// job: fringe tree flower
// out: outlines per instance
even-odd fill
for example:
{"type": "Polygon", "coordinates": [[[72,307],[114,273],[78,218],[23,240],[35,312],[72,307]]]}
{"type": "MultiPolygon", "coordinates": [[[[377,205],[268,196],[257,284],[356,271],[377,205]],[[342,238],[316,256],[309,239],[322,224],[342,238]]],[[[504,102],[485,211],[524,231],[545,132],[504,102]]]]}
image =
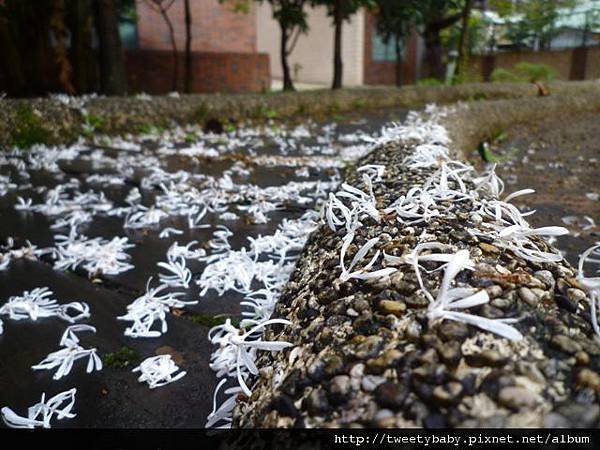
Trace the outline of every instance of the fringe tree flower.
{"type": "Polygon", "coordinates": [[[76,387],[51,397],[47,402],[45,399],[45,393],[43,393],[40,402],[29,408],[28,407],[27,417],[20,416],[8,407],[3,407],[1,411],[2,417],[6,425],[12,428],[25,428],[32,429],[38,427],[51,428],[51,420],[56,416],[57,420],[74,418],[76,414],[72,412],[75,402],[76,387]]]}
{"type": "Polygon", "coordinates": [[[18,320],[29,319],[35,321],[39,318],[52,317],[57,317],[71,323],[90,316],[88,305],[82,302],[74,302],[66,304],[58,304],[56,300],[51,298],[54,293],[46,287],[42,287],[28,291],[24,291],[22,295],[10,297],[7,303],[0,307],[0,315],[6,315],[13,320],[18,320]]]}
{"type": "Polygon", "coordinates": [[[224,393],[230,396],[217,408],[217,398],[219,390],[227,381],[227,379],[222,379],[215,389],[213,397],[213,408],[207,419],[205,426],[207,428],[211,428],[220,422],[224,422],[224,424],[216,428],[230,428],[232,420],[231,416],[238,397],[242,392],[242,388],[238,386],[231,387],[225,390],[224,393]]]}
{"type": "Polygon", "coordinates": [[[150,288],[151,279],[149,279],[147,285],[147,292],[128,305],[126,314],[117,318],[119,320],[132,322],[131,326],[126,329],[124,335],[135,338],[141,337],[148,338],[158,337],[162,334],[167,332],[168,328],[166,320],[166,315],[170,310],[170,308],[179,308],[199,303],[196,301],[183,301],[179,299],[186,294],[180,293],[161,293],[167,289],[167,285],[162,284],[154,288],[150,288]],[[152,329],[156,321],[159,321],[161,325],[160,331],[152,329]]]}
{"type": "Polygon", "coordinates": [[[212,354],[210,368],[217,372],[217,377],[230,376],[235,372],[240,388],[249,397],[251,392],[245,381],[249,374],[258,376],[258,370],[254,362],[257,350],[276,351],[292,346],[291,343],[280,341],[263,341],[258,332],[262,333],[263,327],[274,324],[291,325],[289,321],[281,319],[272,319],[259,323],[247,331],[243,332],[231,324],[231,320],[227,319],[224,324],[214,327],[209,332],[209,340],[220,347],[212,354]]]}
{"type": "Polygon", "coordinates": [[[186,261],[184,257],[179,257],[177,258],[167,258],[167,262],[161,262],[157,263],[158,266],[166,270],[168,274],[159,273],[159,280],[164,284],[173,287],[189,288],[189,284],[192,278],[192,273],[186,265],[186,261]]]}
{"type": "Polygon", "coordinates": [[[84,358],[88,358],[88,362],[86,372],[89,373],[94,370],[102,370],[102,363],[95,348],[86,349],[79,345],[79,340],[75,333],[78,331],[86,331],[97,332],[94,327],[87,325],[74,325],[67,328],[60,341],[61,350],[51,353],[42,361],[31,368],[34,370],[49,370],[58,367],[53,377],[55,381],[69,374],[73,365],[76,360],[84,358]]]}
{"type": "MultiPolygon", "coordinates": [[[[484,304],[489,302],[489,297],[486,291],[472,288],[450,287],[457,275],[468,266],[470,260],[468,250],[459,250],[447,264],[442,282],[436,298],[429,306],[427,315],[431,321],[448,319],[466,323],[496,334],[511,340],[519,340],[523,338],[520,332],[507,323],[515,322],[515,319],[490,319],[459,311],[484,304]]],[[[426,294],[429,298],[432,296],[426,294]]]]}
{"type": "Polygon", "coordinates": [[[55,269],[62,270],[70,269],[75,270],[80,264],[91,275],[96,274],[115,275],[132,269],[134,266],[126,262],[131,258],[124,250],[134,247],[134,244],[130,244],[126,237],[115,237],[109,241],[99,237],[90,239],[83,235],[76,236],[72,234],[68,236],[62,235],[56,235],[55,238],[57,245],[55,251],[56,261],[54,265],[55,269]]]}
{"type": "Polygon", "coordinates": [[[587,263],[600,263],[600,259],[596,259],[600,256],[600,243],[591,247],[581,254],[578,265],[578,275],[577,280],[588,292],[590,299],[590,312],[592,327],[597,336],[600,340],[600,327],[598,323],[598,309],[600,306],[600,277],[585,277],[584,266],[587,263]]]}
{"type": "Polygon", "coordinates": [[[138,379],[139,382],[146,382],[151,390],[152,389],[166,385],[176,381],[182,378],[186,375],[185,371],[179,372],[179,368],[172,359],[171,355],[166,354],[147,358],[138,366],[133,369],[132,372],[140,372],[138,379]]]}
{"type": "Polygon", "coordinates": [[[354,267],[359,263],[378,242],[380,238],[373,238],[367,241],[357,252],[350,263],[350,265],[346,268],[344,261],[347,250],[354,239],[354,233],[349,233],[344,237],[340,257],[340,267],[342,271],[340,278],[342,281],[346,281],[352,278],[361,279],[370,279],[377,278],[389,275],[398,270],[395,268],[385,268],[371,272],[368,271],[376,262],[380,255],[380,250],[377,250],[369,262],[360,269],[353,271],[354,267]]]}

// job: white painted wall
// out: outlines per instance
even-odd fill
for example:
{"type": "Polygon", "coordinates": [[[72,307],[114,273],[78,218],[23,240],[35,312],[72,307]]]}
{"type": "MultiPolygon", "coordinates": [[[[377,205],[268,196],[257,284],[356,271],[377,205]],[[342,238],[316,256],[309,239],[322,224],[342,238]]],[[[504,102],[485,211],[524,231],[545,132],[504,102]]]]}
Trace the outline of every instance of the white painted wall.
{"type": "MultiPolygon", "coordinates": [[[[334,29],[324,7],[308,8],[308,23],[310,28],[307,34],[301,35],[289,59],[293,80],[302,83],[310,83],[331,85],[333,77],[333,57],[334,29]]],[[[365,11],[361,10],[353,16],[350,22],[344,22],[342,34],[343,85],[348,86],[357,86],[363,84],[363,75],[365,11]]],[[[269,3],[263,2],[257,9],[257,51],[263,53],[268,53],[270,57],[271,76],[275,79],[282,79],[282,73],[280,55],[280,30],[278,24],[272,18],[272,11],[269,3]]]]}

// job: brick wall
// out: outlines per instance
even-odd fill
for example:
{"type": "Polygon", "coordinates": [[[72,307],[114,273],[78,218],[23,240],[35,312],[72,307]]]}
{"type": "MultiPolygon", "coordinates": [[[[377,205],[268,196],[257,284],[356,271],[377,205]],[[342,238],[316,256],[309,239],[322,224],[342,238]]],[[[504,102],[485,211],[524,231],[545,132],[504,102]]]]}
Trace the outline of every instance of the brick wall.
{"type": "MultiPolygon", "coordinates": [[[[256,12],[253,3],[248,13],[239,13],[232,10],[231,5],[222,4],[215,0],[190,0],[190,5],[192,20],[192,47],[193,51],[210,52],[224,52],[253,53],[257,52],[256,39],[256,12]]],[[[171,48],[168,29],[161,15],[149,5],[146,0],[137,1],[138,29],[139,45],[141,49],[157,49],[166,50],[171,48]]],[[[167,12],[174,26],[177,48],[183,51],[185,44],[184,2],[177,0],[167,12]]]]}
{"type": "MultiPolygon", "coordinates": [[[[396,62],[392,61],[373,61],[372,42],[373,34],[376,30],[376,18],[372,13],[367,13],[365,22],[364,55],[364,84],[375,85],[392,85],[396,84],[396,62]]],[[[415,84],[417,73],[417,35],[414,31],[407,41],[404,60],[402,66],[402,84],[415,84]]]]}
{"type": "Polygon", "coordinates": [[[491,73],[494,69],[499,68],[510,70],[518,63],[523,61],[536,64],[544,64],[552,67],[557,73],[557,78],[562,80],[577,79],[591,79],[600,78],[600,47],[594,47],[585,49],[571,49],[531,52],[500,53],[495,55],[477,56],[473,56],[470,60],[470,64],[473,71],[481,74],[484,80],[488,80],[491,73]]]}
{"type": "MultiPolygon", "coordinates": [[[[192,56],[192,69],[193,75],[192,92],[259,92],[266,91],[270,87],[269,58],[267,54],[251,53],[226,53],[194,52],[192,56]]],[[[163,94],[173,90],[172,80],[174,58],[170,51],[162,50],[130,50],[126,54],[130,93],[145,92],[153,94],[163,94]]],[[[182,91],[184,53],[179,53],[179,82],[176,89],[182,91]]]]}

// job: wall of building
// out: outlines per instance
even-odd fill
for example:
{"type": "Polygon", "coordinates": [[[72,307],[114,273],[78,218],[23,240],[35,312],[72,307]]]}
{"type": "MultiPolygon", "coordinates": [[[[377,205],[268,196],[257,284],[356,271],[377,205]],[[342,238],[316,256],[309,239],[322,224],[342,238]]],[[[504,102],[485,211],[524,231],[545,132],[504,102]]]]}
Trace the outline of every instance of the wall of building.
{"type": "Polygon", "coordinates": [[[544,64],[552,67],[557,73],[557,78],[562,80],[579,79],[593,79],[600,78],[600,47],[591,47],[585,49],[581,48],[558,50],[553,50],[534,52],[522,52],[500,53],[495,55],[477,56],[471,57],[470,64],[473,72],[481,74],[482,79],[486,80],[494,69],[499,68],[510,70],[518,63],[523,61],[536,64],[544,64]]]}
{"type": "MultiPolygon", "coordinates": [[[[308,9],[308,22],[310,28],[308,34],[301,35],[289,59],[291,69],[293,73],[293,79],[298,82],[322,84],[327,85],[331,84],[333,77],[333,54],[334,32],[331,22],[331,18],[327,17],[325,7],[318,7],[308,9]]],[[[344,64],[343,77],[343,85],[348,86],[363,85],[364,30],[365,24],[365,13],[361,10],[349,22],[345,22],[342,31],[342,59],[344,64]]],[[[271,74],[274,79],[282,79],[280,51],[280,29],[278,23],[273,20],[271,6],[266,1],[256,7],[257,33],[257,51],[269,54],[271,63],[271,74]]]]}
{"type": "MultiPolygon", "coordinates": [[[[215,0],[191,0],[190,5],[192,20],[192,50],[206,52],[226,52],[253,53],[257,51],[256,42],[256,9],[253,3],[248,13],[239,13],[232,10],[231,5],[222,4],[215,0]]],[[[145,1],[137,1],[139,48],[144,49],[159,49],[164,50],[171,49],[170,38],[168,28],[160,14],[145,1]]],[[[185,34],[184,1],[176,1],[168,11],[169,17],[174,25],[175,36],[178,49],[183,50],[185,46],[185,34]]]]}
{"type": "MultiPolygon", "coordinates": [[[[364,59],[364,84],[375,85],[393,85],[397,84],[397,65],[395,61],[378,61],[373,58],[373,36],[376,31],[376,17],[367,12],[365,20],[364,59]]],[[[401,71],[401,84],[413,84],[417,81],[418,36],[416,32],[413,32],[407,41],[404,53],[404,58],[401,71]]]]}
{"type": "MultiPolygon", "coordinates": [[[[192,92],[264,92],[270,88],[269,60],[268,55],[255,53],[238,53],[192,52],[192,92]]],[[[163,94],[173,91],[173,56],[171,51],[165,50],[128,50],[126,54],[129,88],[131,93],[142,92],[153,94],[163,94]]],[[[184,53],[179,53],[179,75],[176,90],[183,91],[183,69],[184,53]]]]}

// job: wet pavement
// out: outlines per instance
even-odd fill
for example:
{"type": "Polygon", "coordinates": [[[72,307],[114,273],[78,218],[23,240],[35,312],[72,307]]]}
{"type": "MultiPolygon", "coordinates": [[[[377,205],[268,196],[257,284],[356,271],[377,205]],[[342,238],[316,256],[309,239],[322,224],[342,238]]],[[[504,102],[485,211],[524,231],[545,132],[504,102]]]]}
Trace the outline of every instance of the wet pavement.
{"type": "MultiPolygon", "coordinates": [[[[576,265],[582,252],[600,240],[600,123],[600,115],[591,113],[582,113],[564,117],[549,118],[534,125],[518,125],[499,132],[500,139],[490,145],[493,155],[498,158],[497,173],[506,183],[505,194],[526,188],[535,189],[535,194],[520,197],[514,202],[523,209],[537,211],[527,220],[535,227],[555,225],[567,227],[572,234],[558,237],[555,244],[571,264],[576,265]]],[[[470,156],[471,162],[480,169],[486,164],[475,150],[470,156]]]]}
{"type": "MultiPolygon", "coordinates": [[[[18,248],[27,240],[39,248],[56,247],[55,235],[69,233],[68,227],[52,228],[61,214],[55,216],[15,209],[19,196],[41,205],[49,189],[69,183],[74,189],[66,189],[68,200],[76,192],[102,192],[115,209],[128,207],[127,197],[138,188],[142,205],[151,206],[162,193],[160,184],[181,183],[200,190],[217,182],[216,196],[225,192],[226,211],[238,215],[236,220],[223,219],[220,212],[210,212],[200,221],[205,228],[189,228],[184,215],[169,215],[156,224],[134,229],[123,227],[127,216],[92,212],[92,219],[76,226],[77,233],[88,238],[126,236],[134,246],[126,251],[132,268],[115,275],[88,272],[80,266],[70,271],[54,270],[55,258],[50,253],[33,260],[15,257],[0,274],[0,307],[9,297],[37,287],[48,286],[60,303],[83,301],[90,305],[91,318],[82,322],[96,326],[97,334],[81,334],[82,346],[97,348],[101,356],[126,347],[138,354],[126,367],[104,367],[102,371],[86,374],[84,361],[78,361],[68,376],[53,382],[52,371],[34,371],[30,368],[58,348],[58,342],[67,324],[56,318],[15,321],[3,316],[4,332],[0,337],[0,406],[8,406],[21,415],[45,393],[49,396],[77,387],[76,418],[52,424],[63,427],[203,427],[212,408],[212,395],[218,380],[208,365],[212,349],[207,337],[209,326],[228,317],[239,319],[241,294],[230,290],[220,297],[213,289],[200,298],[200,287],[192,282],[188,290],[174,289],[199,303],[167,314],[168,332],[157,338],[130,338],[123,334],[128,324],[115,318],[125,313],[127,305],[145,292],[148,278],[158,279],[159,267],[172,243],[198,241],[198,247],[210,252],[209,243],[218,225],[226,225],[233,234],[229,240],[233,250],[248,246],[248,238],[273,234],[284,219],[296,219],[313,206],[319,194],[318,181],[335,186],[344,167],[367,149],[383,125],[404,119],[406,110],[386,110],[376,114],[339,117],[332,123],[309,123],[296,126],[276,124],[258,128],[243,128],[220,135],[205,134],[195,128],[168,130],[161,135],[113,139],[97,136],[93,145],[82,145],[69,149],[43,149],[0,156],[0,245],[12,238],[18,248]],[[146,357],[167,352],[188,375],[174,383],[150,391],[130,370],[146,357]],[[265,212],[266,222],[242,209],[262,200],[271,201],[294,182],[310,184],[277,202],[277,210],[265,212]],[[168,226],[183,232],[162,240],[158,234],[168,226]],[[230,180],[233,185],[246,186],[241,194],[227,185],[230,180]],[[304,195],[308,202],[298,201],[304,195]]],[[[598,116],[584,115],[564,121],[557,119],[541,123],[536,127],[516,127],[505,131],[506,137],[491,148],[500,159],[498,174],[507,181],[505,193],[532,186],[538,193],[519,199],[521,204],[539,211],[530,220],[533,226],[562,225],[565,217],[579,218],[567,225],[577,236],[561,237],[557,244],[572,264],[580,252],[599,238],[597,226],[586,227],[585,215],[600,222],[600,203],[593,194],[599,193],[600,123],[598,116]]],[[[190,259],[188,266],[197,280],[207,264],[190,259]]],[[[470,159],[480,168],[484,165],[476,152],[470,159]]]]}
{"type": "MultiPolygon", "coordinates": [[[[68,234],[74,227],[54,225],[70,210],[55,215],[27,210],[15,210],[19,196],[37,206],[48,202],[48,190],[64,185],[63,196],[67,202],[86,192],[103,193],[113,211],[131,206],[127,199],[132,190],[139,189],[142,205],[151,206],[161,194],[161,184],[184,182],[204,190],[208,184],[221,182],[247,186],[238,193],[227,187],[226,210],[239,216],[236,220],[223,220],[219,213],[209,212],[200,223],[206,228],[189,228],[186,217],[171,214],[156,224],[133,229],[124,227],[128,214],[111,215],[94,210],[94,204],[82,207],[92,218],[75,225],[76,235],[109,240],[116,236],[125,236],[135,246],[126,250],[132,268],[115,275],[90,273],[79,265],[75,269],[55,270],[56,254],[44,253],[33,259],[13,257],[4,270],[0,270],[0,307],[10,297],[38,287],[48,287],[60,303],[83,301],[90,305],[91,317],[80,322],[96,326],[97,333],[82,333],[79,337],[84,348],[96,347],[101,357],[125,347],[136,354],[125,368],[105,365],[102,371],[85,373],[85,360],[77,361],[69,374],[57,381],[52,380],[53,371],[33,371],[31,367],[59,348],[57,343],[68,324],[57,318],[18,321],[2,316],[5,331],[0,336],[0,406],[8,406],[21,416],[46,393],[47,397],[77,387],[75,419],[52,422],[55,427],[203,427],[212,408],[212,396],[217,380],[208,365],[212,348],[207,339],[209,324],[229,316],[239,319],[241,294],[230,291],[219,297],[213,289],[200,298],[200,287],[192,282],[189,289],[173,289],[185,293],[185,300],[198,300],[198,304],[167,314],[168,331],[159,338],[133,338],[123,335],[128,323],[115,319],[125,313],[127,305],[145,292],[148,279],[159,275],[158,262],[163,261],[171,244],[198,241],[198,247],[210,251],[207,244],[220,223],[226,225],[233,234],[229,241],[234,250],[248,245],[248,238],[273,234],[284,219],[295,219],[314,206],[315,199],[338,181],[343,166],[372,145],[368,139],[377,134],[383,125],[404,119],[405,110],[386,110],[359,118],[348,115],[330,123],[309,123],[298,126],[274,124],[257,128],[242,128],[219,135],[206,134],[195,128],[169,130],[162,134],[114,139],[97,136],[93,145],[83,144],[71,147],[15,152],[0,156],[0,244],[9,243],[1,251],[22,247],[28,241],[39,249],[55,248],[57,234],[68,234]],[[144,358],[168,352],[187,375],[177,382],[151,390],[130,371],[144,358]],[[265,212],[266,222],[242,209],[260,200],[272,201],[279,189],[268,191],[269,187],[289,187],[292,182],[309,183],[277,203],[277,210],[265,212]],[[167,227],[179,228],[183,233],[161,240],[158,233],[167,227]],[[326,183],[319,194],[319,181],[326,183]]],[[[190,260],[188,266],[196,280],[204,269],[206,263],[190,260]]]]}

